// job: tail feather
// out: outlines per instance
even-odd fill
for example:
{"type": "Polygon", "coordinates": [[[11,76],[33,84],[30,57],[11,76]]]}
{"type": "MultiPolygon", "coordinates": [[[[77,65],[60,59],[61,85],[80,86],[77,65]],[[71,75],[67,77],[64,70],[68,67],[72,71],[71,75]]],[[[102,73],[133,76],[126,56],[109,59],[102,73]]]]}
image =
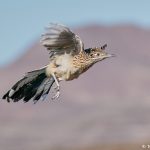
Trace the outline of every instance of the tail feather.
{"type": "Polygon", "coordinates": [[[45,68],[41,68],[43,69],[33,71],[26,74],[24,78],[19,81],[3,96],[3,99],[5,99],[9,102],[10,102],[10,98],[13,102],[17,102],[22,99],[23,99],[24,102],[28,102],[29,100],[33,98],[33,101],[36,102],[42,97],[43,98],[49,91],[54,82],[54,80],[51,76],[51,78],[47,78],[46,74],[45,73],[45,68]]]}
{"type": "Polygon", "coordinates": [[[38,101],[41,97],[43,100],[44,100],[47,94],[48,94],[51,87],[51,86],[48,85],[52,85],[54,83],[54,79],[52,77],[50,78],[46,78],[42,83],[37,90],[35,95],[33,99],[34,102],[38,101]]]}

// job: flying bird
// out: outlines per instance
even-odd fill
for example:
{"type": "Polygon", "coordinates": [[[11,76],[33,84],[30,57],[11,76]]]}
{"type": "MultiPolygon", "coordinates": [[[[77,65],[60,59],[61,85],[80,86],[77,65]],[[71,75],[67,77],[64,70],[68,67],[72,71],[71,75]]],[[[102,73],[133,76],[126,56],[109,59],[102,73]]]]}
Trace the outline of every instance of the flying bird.
{"type": "Polygon", "coordinates": [[[3,97],[3,99],[6,99],[9,103],[10,101],[17,102],[22,99],[25,103],[32,99],[35,103],[39,100],[41,99],[45,99],[45,98],[49,92],[53,84],[55,83],[56,87],[55,88],[55,92],[56,92],[52,99],[57,99],[60,95],[60,87],[59,82],[63,80],[68,81],[72,80],[79,77],[79,75],[83,73],[96,63],[110,57],[115,56],[112,54],[108,54],[105,50],[105,49],[107,45],[106,44],[100,47],[96,47],[92,48],[84,49],[84,45],[82,41],[79,36],[74,33],[67,27],[61,24],[51,24],[46,28],[46,32],[41,36],[41,41],[40,41],[43,46],[46,47],[49,52],[50,56],[49,57],[49,64],[40,69],[36,70],[26,73],[24,77],[15,84],[3,97]]]}

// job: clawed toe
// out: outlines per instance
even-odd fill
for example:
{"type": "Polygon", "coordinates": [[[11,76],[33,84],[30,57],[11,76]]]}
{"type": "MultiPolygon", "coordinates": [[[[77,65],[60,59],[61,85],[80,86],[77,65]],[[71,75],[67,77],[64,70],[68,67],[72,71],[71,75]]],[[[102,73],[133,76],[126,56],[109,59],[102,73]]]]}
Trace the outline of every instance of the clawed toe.
{"type": "Polygon", "coordinates": [[[58,92],[52,97],[52,100],[59,98],[60,94],[60,91],[56,91],[58,92]]]}
{"type": "Polygon", "coordinates": [[[54,88],[56,90],[56,94],[52,97],[52,100],[59,98],[60,94],[60,88],[58,86],[54,88]]]}

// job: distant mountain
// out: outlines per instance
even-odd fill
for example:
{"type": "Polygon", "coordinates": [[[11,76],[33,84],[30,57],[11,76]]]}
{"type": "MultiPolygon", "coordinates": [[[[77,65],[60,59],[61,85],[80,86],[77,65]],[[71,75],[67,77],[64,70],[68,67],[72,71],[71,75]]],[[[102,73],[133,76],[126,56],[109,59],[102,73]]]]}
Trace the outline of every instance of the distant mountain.
{"type": "MultiPolygon", "coordinates": [[[[44,150],[49,148],[64,149],[75,147],[80,147],[109,143],[135,142],[150,139],[150,121],[149,117],[150,111],[150,42],[150,30],[142,29],[138,27],[127,25],[107,27],[103,26],[93,25],[79,28],[74,30],[83,40],[86,47],[100,46],[106,43],[108,44],[107,52],[116,54],[117,57],[101,62],[92,67],[91,69],[77,79],[70,82],[61,82],[61,96],[59,100],[52,101],[49,96],[44,102],[40,102],[35,105],[31,103],[21,104],[23,103],[8,103],[2,100],[0,106],[1,111],[0,116],[0,149],[10,150],[29,149],[44,150]]],[[[48,63],[48,52],[37,42],[27,50],[26,54],[6,68],[0,70],[0,82],[1,84],[0,89],[1,97],[18,79],[22,77],[25,72],[41,67],[48,63]]]]}

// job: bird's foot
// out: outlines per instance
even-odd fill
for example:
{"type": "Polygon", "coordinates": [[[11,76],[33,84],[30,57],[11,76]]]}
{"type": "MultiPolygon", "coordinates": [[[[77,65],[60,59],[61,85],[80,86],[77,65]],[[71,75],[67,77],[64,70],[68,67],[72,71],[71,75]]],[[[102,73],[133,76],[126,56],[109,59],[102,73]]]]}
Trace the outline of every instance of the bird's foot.
{"type": "Polygon", "coordinates": [[[56,94],[52,97],[52,100],[59,98],[60,94],[60,87],[58,86],[57,85],[54,89],[56,90],[56,94]]]}

